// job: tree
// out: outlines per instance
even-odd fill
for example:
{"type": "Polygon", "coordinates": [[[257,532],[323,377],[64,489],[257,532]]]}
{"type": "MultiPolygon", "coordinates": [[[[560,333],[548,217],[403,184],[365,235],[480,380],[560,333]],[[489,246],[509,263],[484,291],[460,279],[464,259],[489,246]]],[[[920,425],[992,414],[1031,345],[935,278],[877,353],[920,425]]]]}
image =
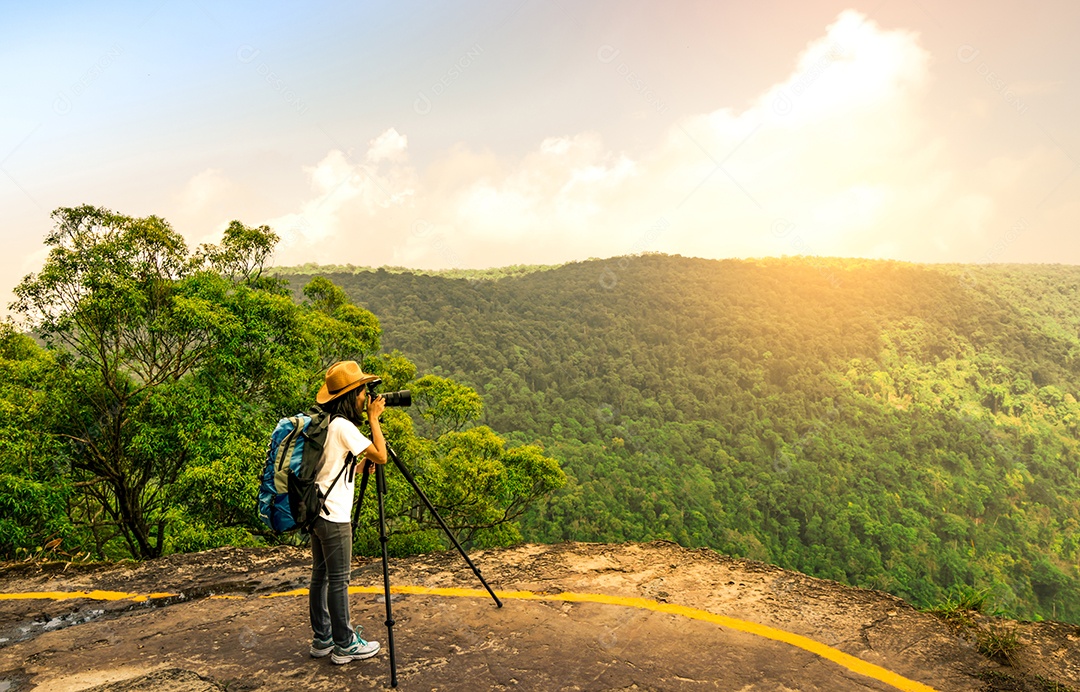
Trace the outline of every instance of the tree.
{"type": "Polygon", "coordinates": [[[418,412],[436,434],[452,431],[460,431],[466,424],[479,418],[483,410],[482,400],[476,391],[447,378],[431,375],[427,375],[413,382],[412,389],[418,412]]]}
{"type": "MultiPolygon", "coordinates": [[[[204,375],[229,363],[220,347],[244,341],[245,319],[234,310],[243,303],[242,294],[259,291],[260,269],[277,238],[268,228],[251,229],[234,222],[220,246],[205,246],[191,255],[182,238],[161,217],[132,218],[99,208],[84,206],[58,209],[53,215],[56,227],[45,239],[51,250],[41,273],[27,276],[15,290],[14,308],[53,347],[71,358],[63,368],[65,385],[53,392],[70,414],[55,421],[57,435],[71,442],[69,458],[74,480],[92,498],[135,556],[152,557],[163,553],[171,488],[190,461],[205,418],[214,414],[206,409],[220,383],[204,375]]],[[[246,377],[234,369],[234,379],[247,380],[241,390],[256,394],[263,372],[246,377]]],[[[291,325],[277,325],[279,333],[291,325]]]]}

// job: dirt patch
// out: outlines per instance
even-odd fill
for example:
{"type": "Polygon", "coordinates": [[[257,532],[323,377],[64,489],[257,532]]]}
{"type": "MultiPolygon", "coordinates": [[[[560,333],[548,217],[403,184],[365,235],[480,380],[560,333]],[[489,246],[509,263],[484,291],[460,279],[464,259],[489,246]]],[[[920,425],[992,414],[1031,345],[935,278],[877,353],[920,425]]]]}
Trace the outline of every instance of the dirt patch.
{"type": "MultiPolygon", "coordinates": [[[[298,548],[222,549],[140,563],[74,568],[32,565],[0,567],[0,593],[103,590],[171,595],[145,601],[0,600],[0,674],[0,692],[39,688],[54,690],[178,690],[377,689],[389,686],[384,604],[376,593],[352,595],[352,618],[369,639],[383,641],[384,649],[375,659],[338,666],[308,657],[307,599],[303,596],[265,597],[307,586],[309,553],[298,548]]],[[[1054,623],[1012,623],[1019,646],[1010,661],[993,661],[944,623],[887,594],[842,586],[754,561],[732,559],[707,550],[687,550],[665,541],[646,544],[594,544],[526,545],[471,555],[495,590],[553,594],[568,592],[640,598],[694,608],[792,632],[939,690],[1080,690],[1080,628],[1054,623]]],[[[703,689],[747,692],[759,690],[892,690],[897,689],[798,647],[709,622],[643,608],[587,602],[507,599],[500,610],[489,599],[414,594],[394,596],[395,638],[400,686],[404,689],[703,689]]],[[[479,589],[481,585],[456,553],[441,553],[391,561],[391,583],[402,586],[479,589]]],[[[364,558],[355,560],[352,586],[381,587],[381,562],[364,558]]]]}

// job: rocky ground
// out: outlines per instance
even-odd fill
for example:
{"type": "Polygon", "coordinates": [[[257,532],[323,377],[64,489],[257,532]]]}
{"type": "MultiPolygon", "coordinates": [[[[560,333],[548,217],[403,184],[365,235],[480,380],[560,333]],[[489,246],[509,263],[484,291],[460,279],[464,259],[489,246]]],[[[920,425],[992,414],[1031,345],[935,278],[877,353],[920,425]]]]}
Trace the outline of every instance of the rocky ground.
{"type": "MultiPolygon", "coordinates": [[[[496,591],[541,593],[549,601],[506,597],[500,610],[490,598],[398,593],[392,600],[399,688],[414,690],[643,690],[903,690],[910,680],[941,692],[987,690],[1080,691],[1080,627],[1053,623],[1020,623],[972,616],[964,629],[944,622],[882,592],[855,589],[753,561],[728,558],[706,550],[687,550],[665,541],[646,544],[589,544],[531,545],[475,553],[472,557],[496,591]],[[859,673],[797,646],[683,615],[630,605],[569,601],[556,595],[566,592],[634,597],[661,604],[678,604],[802,635],[903,677],[891,684],[859,673]],[[1001,645],[996,659],[986,655],[987,641],[1001,645]]],[[[306,587],[310,567],[306,550],[284,548],[222,549],[146,562],[114,565],[14,564],[0,566],[0,594],[105,590],[156,596],[144,600],[0,599],[0,692],[29,689],[182,692],[261,690],[358,690],[390,687],[384,601],[379,593],[352,595],[352,620],[385,647],[376,658],[341,666],[308,657],[307,598],[301,595],[265,597],[306,587]]],[[[482,588],[456,552],[391,560],[391,582],[396,586],[482,588]]],[[[381,587],[381,562],[359,557],[354,564],[353,586],[381,587]]]]}

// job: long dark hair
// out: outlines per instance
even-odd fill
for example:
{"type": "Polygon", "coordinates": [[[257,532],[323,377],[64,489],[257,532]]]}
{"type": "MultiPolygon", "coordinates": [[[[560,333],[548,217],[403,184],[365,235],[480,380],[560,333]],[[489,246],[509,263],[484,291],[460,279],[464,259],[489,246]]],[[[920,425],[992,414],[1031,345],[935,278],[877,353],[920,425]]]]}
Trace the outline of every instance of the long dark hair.
{"type": "Polygon", "coordinates": [[[360,426],[363,422],[363,409],[360,399],[366,390],[361,386],[340,395],[321,405],[322,409],[331,414],[343,416],[355,425],[360,426]]]}

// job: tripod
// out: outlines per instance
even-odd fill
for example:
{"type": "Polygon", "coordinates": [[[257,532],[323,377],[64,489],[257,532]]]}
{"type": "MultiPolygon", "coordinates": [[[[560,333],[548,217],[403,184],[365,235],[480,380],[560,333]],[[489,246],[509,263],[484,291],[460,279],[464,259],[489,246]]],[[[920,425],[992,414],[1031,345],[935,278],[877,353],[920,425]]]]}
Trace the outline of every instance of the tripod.
{"type": "MultiPolygon", "coordinates": [[[[359,490],[359,497],[354,508],[352,526],[354,533],[359,519],[359,515],[370,474],[371,466],[375,468],[376,487],[379,521],[379,539],[381,544],[384,591],[391,673],[391,687],[397,687],[397,677],[393,630],[394,620],[392,615],[391,590],[388,569],[388,558],[384,498],[386,491],[385,470],[383,465],[364,460],[363,472],[359,490]]],[[[498,608],[502,608],[502,603],[490,587],[428,498],[419,486],[410,471],[401,461],[388,442],[386,446],[388,455],[430,512],[435,518],[443,531],[493,599],[498,608]]]]}

